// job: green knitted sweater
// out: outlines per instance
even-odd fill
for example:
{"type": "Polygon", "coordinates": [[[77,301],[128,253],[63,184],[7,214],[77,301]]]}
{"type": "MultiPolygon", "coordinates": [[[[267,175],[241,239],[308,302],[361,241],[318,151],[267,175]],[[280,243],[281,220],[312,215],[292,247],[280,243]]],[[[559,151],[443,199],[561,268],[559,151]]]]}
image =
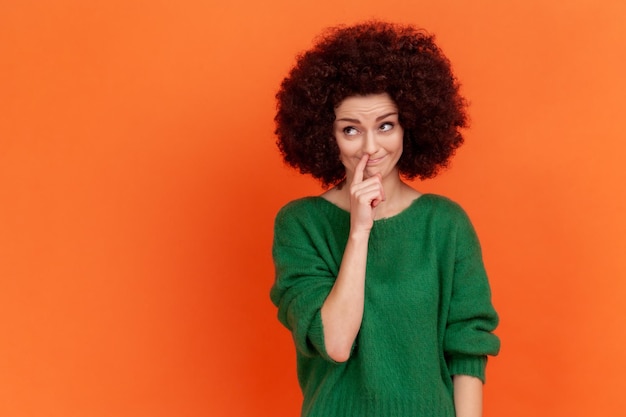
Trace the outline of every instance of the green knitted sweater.
{"type": "Polygon", "coordinates": [[[326,353],[320,309],[337,276],[350,229],[350,213],[320,197],[308,197],[291,202],[281,209],[276,218],[273,251],[276,279],[271,291],[271,300],[278,308],[278,318],[292,333],[296,348],[298,380],[304,396],[302,417],[438,417],[455,416],[451,375],[460,374],[476,376],[484,381],[486,356],[499,353],[499,339],[492,333],[499,320],[491,302],[490,290],[483,264],[479,242],[467,215],[457,204],[441,196],[426,193],[400,213],[392,217],[375,221],[369,239],[363,320],[349,359],[343,363],[334,362],[326,353]]]}

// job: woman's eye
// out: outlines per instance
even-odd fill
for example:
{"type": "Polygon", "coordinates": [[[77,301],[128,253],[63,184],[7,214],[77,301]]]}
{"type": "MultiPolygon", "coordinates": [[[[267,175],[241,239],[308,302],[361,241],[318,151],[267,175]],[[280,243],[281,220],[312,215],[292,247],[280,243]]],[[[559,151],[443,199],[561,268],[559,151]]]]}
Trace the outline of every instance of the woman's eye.
{"type": "Polygon", "coordinates": [[[343,129],[344,134],[349,135],[349,136],[356,135],[358,132],[356,128],[352,127],[347,127],[343,129]]]}
{"type": "Polygon", "coordinates": [[[384,123],[380,126],[380,130],[384,132],[391,130],[393,128],[393,124],[389,122],[385,123],[384,123]]]}

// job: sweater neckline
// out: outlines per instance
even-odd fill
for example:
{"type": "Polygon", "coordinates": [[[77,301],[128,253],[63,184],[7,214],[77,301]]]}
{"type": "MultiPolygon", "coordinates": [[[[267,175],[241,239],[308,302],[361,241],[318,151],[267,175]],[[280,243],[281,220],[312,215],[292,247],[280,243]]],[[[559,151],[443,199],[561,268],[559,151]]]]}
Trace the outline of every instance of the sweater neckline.
{"type": "MultiPolygon", "coordinates": [[[[391,220],[401,217],[411,210],[415,207],[419,205],[421,200],[425,197],[430,195],[429,193],[425,193],[411,201],[409,205],[399,212],[391,216],[378,219],[374,220],[374,224],[380,223],[384,223],[391,220]]],[[[337,211],[344,214],[349,216],[350,212],[340,207],[334,203],[328,200],[321,196],[313,196],[314,199],[320,200],[337,211]]]]}

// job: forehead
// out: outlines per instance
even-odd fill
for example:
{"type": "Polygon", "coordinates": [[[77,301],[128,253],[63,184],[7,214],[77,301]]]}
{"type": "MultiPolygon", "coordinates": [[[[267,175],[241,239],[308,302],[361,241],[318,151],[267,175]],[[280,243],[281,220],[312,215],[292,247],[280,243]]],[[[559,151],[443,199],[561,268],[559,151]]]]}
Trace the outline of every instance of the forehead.
{"type": "Polygon", "coordinates": [[[397,112],[397,107],[395,103],[387,93],[382,93],[380,94],[362,95],[346,97],[335,109],[335,114],[337,118],[344,116],[359,116],[363,117],[380,115],[382,113],[397,112]]]}

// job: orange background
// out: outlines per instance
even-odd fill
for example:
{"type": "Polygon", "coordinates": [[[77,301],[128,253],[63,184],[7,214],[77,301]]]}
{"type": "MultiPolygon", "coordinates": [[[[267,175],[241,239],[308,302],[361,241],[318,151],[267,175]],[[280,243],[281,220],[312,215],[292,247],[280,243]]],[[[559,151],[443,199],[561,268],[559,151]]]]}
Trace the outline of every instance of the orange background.
{"type": "Polygon", "coordinates": [[[320,0],[300,4],[292,0],[238,1],[57,0],[53,1],[1,1],[0,19],[0,416],[59,416],[297,416],[300,402],[290,335],[278,323],[267,293],[274,277],[270,254],[273,215],[289,199],[321,192],[318,184],[282,166],[273,138],[274,93],[297,54],[326,26],[374,17],[418,24],[437,34],[471,102],[472,127],[451,169],[436,179],[415,185],[419,190],[447,194],[467,208],[480,235],[501,321],[502,354],[489,362],[485,416],[568,416],[619,415],[625,408],[626,231],[624,98],[626,94],[626,4],[622,1],[508,1],[320,0]]]}

